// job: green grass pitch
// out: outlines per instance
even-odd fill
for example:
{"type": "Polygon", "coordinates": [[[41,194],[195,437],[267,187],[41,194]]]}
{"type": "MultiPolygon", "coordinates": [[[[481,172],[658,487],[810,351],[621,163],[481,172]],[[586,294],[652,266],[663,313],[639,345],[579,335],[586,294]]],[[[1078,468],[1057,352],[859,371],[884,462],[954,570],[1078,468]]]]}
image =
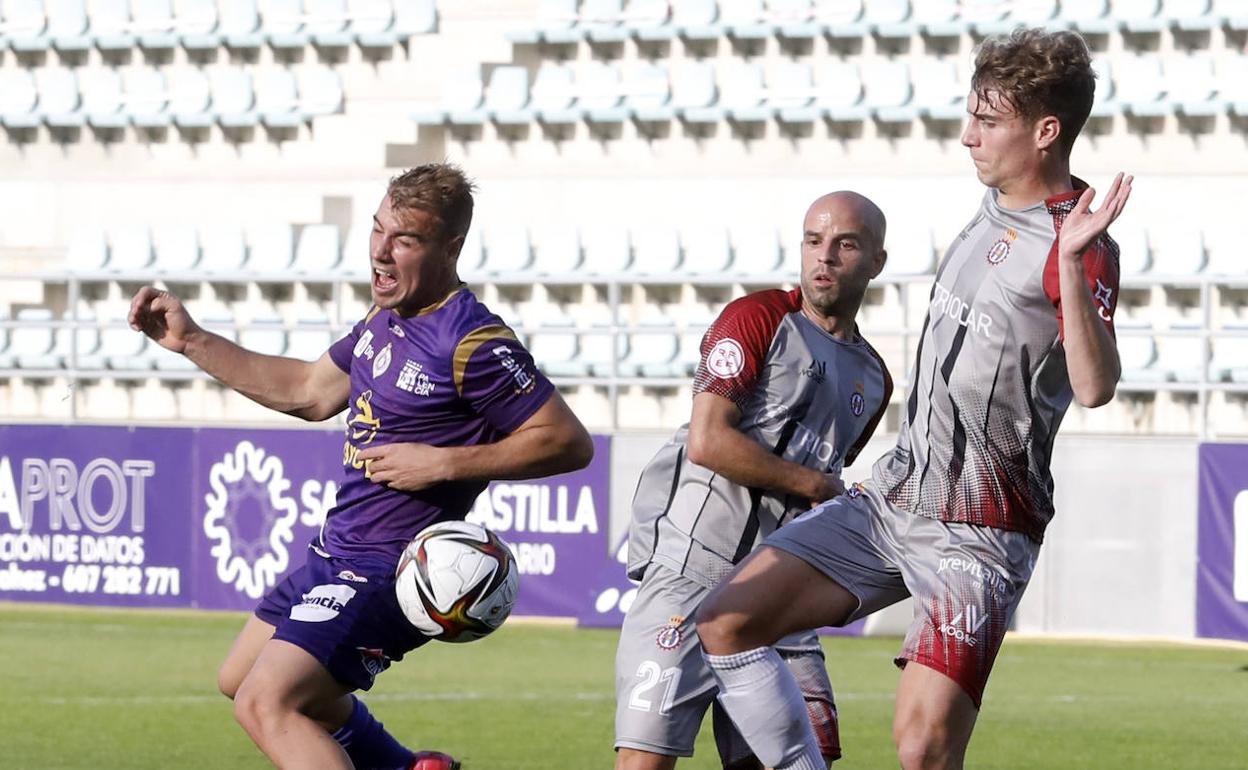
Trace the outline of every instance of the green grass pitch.
{"type": "MultiPolygon", "coordinates": [[[[263,768],[269,765],[233,722],[229,705],[215,690],[215,669],[245,617],[239,614],[70,609],[0,603],[0,767],[15,770],[129,768],[263,768]]],[[[1052,768],[1210,770],[1248,767],[1248,647],[1052,642],[1009,639],[999,659],[968,757],[967,768],[1052,768]]],[[[465,760],[465,770],[583,770],[612,767],[613,664],[617,632],[511,623],[493,637],[468,645],[430,644],[387,672],[367,698],[375,714],[401,739],[414,746],[448,751],[465,760]]],[[[825,644],[840,709],[846,755],[837,770],[895,768],[890,733],[892,694],[898,676],[890,661],[897,639],[828,639],[825,644]]],[[[708,728],[703,731],[695,756],[680,767],[717,768],[708,728]]]]}

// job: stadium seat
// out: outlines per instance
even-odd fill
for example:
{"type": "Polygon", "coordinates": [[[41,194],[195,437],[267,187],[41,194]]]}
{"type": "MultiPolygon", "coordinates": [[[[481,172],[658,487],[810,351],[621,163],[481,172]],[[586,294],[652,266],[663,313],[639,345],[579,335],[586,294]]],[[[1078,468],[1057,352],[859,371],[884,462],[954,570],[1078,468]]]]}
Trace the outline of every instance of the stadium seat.
{"type": "Polygon", "coordinates": [[[865,87],[865,103],[871,110],[876,119],[885,122],[907,122],[918,116],[918,110],[912,99],[913,89],[908,65],[901,61],[877,60],[863,64],[862,81],[865,87]]]}
{"type": "Polygon", "coordinates": [[[312,43],[321,48],[346,48],[352,44],[354,37],[348,29],[350,18],[347,0],[304,0],[305,23],[303,31],[309,35],[312,43]]]}
{"type": "Polygon", "coordinates": [[[37,112],[38,92],[34,78],[28,69],[0,69],[0,120],[6,128],[36,128],[42,120],[37,112]]]}
{"type": "Polygon", "coordinates": [[[405,42],[413,36],[436,32],[438,28],[438,18],[435,0],[394,0],[395,23],[393,28],[400,41],[405,42]]]}
{"type": "Polygon", "coordinates": [[[89,273],[99,271],[105,268],[109,257],[107,241],[102,230],[95,227],[80,227],[73,232],[68,244],[66,258],[66,262],[71,273],[89,273]]]}
{"type": "Polygon", "coordinates": [[[300,100],[294,74],[286,69],[264,68],[256,72],[253,78],[253,84],[255,96],[255,111],[259,121],[268,128],[296,128],[304,122],[306,117],[300,108],[300,100]]]}
{"type": "Polygon", "coordinates": [[[152,263],[153,253],[151,234],[146,225],[121,225],[112,228],[109,234],[110,256],[107,267],[112,272],[125,274],[146,271],[152,263]]]}
{"type": "Polygon", "coordinates": [[[783,122],[812,122],[822,116],[836,122],[860,121],[868,117],[869,112],[863,103],[863,85],[858,66],[853,62],[823,61],[816,65],[815,76],[815,101],[806,107],[793,107],[782,109],[779,116],[783,122]]]}
{"type": "Polygon", "coordinates": [[[1198,383],[1204,380],[1208,357],[1208,343],[1201,333],[1203,326],[1199,321],[1171,323],[1170,330],[1176,334],[1161,336],[1155,368],[1163,374],[1167,381],[1183,383],[1198,383]]]}
{"type": "Polygon", "coordinates": [[[338,73],[328,67],[302,68],[297,74],[298,110],[305,119],[334,114],[342,114],[344,107],[344,95],[342,83],[338,73]]]}
{"type": "Polygon", "coordinates": [[[1006,34],[1018,26],[1033,27],[1046,27],[1054,29],[1064,28],[1066,23],[1058,19],[1059,5],[1058,0],[1022,0],[1008,6],[1008,13],[1003,19],[990,22],[978,22],[974,25],[977,33],[981,35],[995,35],[1006,34]]]}
{"type": "Polygon", "coordinates": [[[535,247],[532,270],[540,275],[555,277],[568,277],[576,273],[582,262],[582,253],[579,235],[575,226],[569,223],[562,223],[545,229],[535,247]]]}
{"type": "Polygon", "coordinates": [[[1242,32],[1248,30],[1248,10],[1241,0],[1213,0],[1210,15],[1219,19],[1226,28],[1236,32],[1242,32]]]}
{"type": "Polygon", "coordinates": [[[198,69],[181,68],[168,71],[168,88],[169,102],[166,109],[174,124],[182,128],[208,128],[216,122],[216,115],[211,106],[211,87],[207,76],[198,69]]]}
{"type": "Polygon", "coordinates": [[[155,253],[154,267],[158,272],[179,280],[186,280],[197,267],[200,259],[200,249],[195,228],[189,225],[163,223],[152,226],[152,237],[155,253]]]}
{"type": "Polygon", "coordinates": [[[816,93],[813,81],[813,74],[810,64],[803,62],[777,62],[772,64],[767,73],[766,106],[770,114],[783,115],[785,110],[804,109],[813,104],[816,93]]]}
{"type": "Polygon", "coordinates": [[[760,122],[768,120],[774,112],[767,104],[768,91],[764,84],[764,73],[760,64],[737,60],[732,60],[724,65],[719,78],[720,88],[717,106],[724,111],[729,119],[739,122],[760,122]]]}
{"type": "Polygon", "coordinates": [[[305,28],[305,14],[302,0],[263,0],[261,15],[263,23],[261,30],[268,44],[276,50],[295,50],[303,48],[311,39],[305,28]]]}
{"type": "Polygon", "coordinates": [[[629,333],[627,343],[629,354],[618,362],[618,375],[622,377],[633,377],[662,378],[681,376],[683,367],[677,360],[680,342],[679,336],[668,318],[655,318],[643,321],[635,331],[629,333]]]}
{"type": "Polygon", "coordinates": [[[1160,56],[1152,55],[1122,56],[1117,65],[1115,83],[1116,99],[1128,114],[1143,117],[1161,117],[1171,112],[1171,106],[1163,97],[1167,85],[1163,75],[1160,56]]]}
{"type": "Polygon", "coordinates": [[[727,272],[732,265],[733,257],[726,227],[719,224],[711,225],[694,225],[683,228],[680,238],[683,255],[681,270],[686,273],[696,275],[721,275],[727,272]]]}
{"type": "Polygon", "coordinates": [[[1226,110],[1225,104],[1214,96],[1220,88],[1214,73],[1214,62],[1212,56],[1199,54],[1184,55],[1176,53],[1167,57],[1164,63],[1167,97],[1172,109],[1179,114],[1192,117],[1212,117],[1226,110]]]}
{"type": "Polygon", "coordinates": [[[749,40],[759,40],[767,38],[775,32],[776,26],[770,22],[762,0],[719,0],[719,21],[729,36],[736,39],[749,40]]]}
{"type": "Polygon", "coordinates": [[[92,39],[89,33],[89,21],[84,0],[45,0],[45,7],[47,14],[47,34],[51,39],[52,47],[61,52],[83,52],[89,50],[92,44],[92,39]]]}
{"type": "Polygon", "coordinates": [[[99,355],[100,341],[100,329],[93,314],[80,309],[74,319],[65,319],[77,325],[64,327],[58,330],[56,348],[57,352],[63,359],[67,368],[82,370],[104,368],[99,355]]]}
{"type": "Polygon", "coordinates": [[[695,123],[716,122],[722,117],[722,110],[713,106],[718,96],[714,66],[708,61],[686,61],[674,64],[671,73],[671,105],[676,115],[686,121],[695,123]]]}
{"type": "Polygon", "coordinates": [[[886,237],[887,259],[881,275],[884,277],[897,276],[926,275],[932,272],[935,266],[935,254],[931,229],[923,225],[902,223],[889,228],[886,237]]]}
{"type": "Polygon", "coordinates": [[[350,18],[349,32],[354,36],[357,43],[362,49],[386,50],[393,47],[398,41],[399,35],[395,27],[394,9],[388,0],[347,0],[347,12],[350,18]]]}
{"type": "Polygon", "coordinates": [[[257,50],[265,40],[260,29],[261,20],[256,0],[218,0],[220,12],[218,31],[223,35],[226,45],[232,49],[247,50],[257,50]]]}
{"type": "Polygon", "coordinates": [[[103,51],[123,51],[134,47],[136,40],[131,19],[128,0],[87,0],[87,8],[90,21],[90,32],[97,48],[103,51]]]}
{"type": "Polygon", "coordinates": [[[821,20],[816,19],[812,0],[767,0],[768,19],[776,25],[776,34],[781,38],[787,40],[814,40],[824,33],[826,26],[821,20]]]}
{"type": "Polygon", "coordinates": [[[292,227],[289,223],[273,222],[265,222],[250,229],[248,235],[248,257],[246,268],[249,273],[265,276],[274,276],[284,273],[290,268],[293,257],[294,236],[292,227]]]}
{"type": "Polygon", "coordinates": [[[1225,324],[1212,340],[1212,353],[1209,368],[1209,379],[1215,382],[1229,381],[1242,384],[1248,382],[1248,323],[1237,322],[1225,324]]]}
{"type": "Polygon", "coordinates": [[[912,16],[912,10],[909,0],[865,0],[864,20],[877,35],[883,38],[909,38],[915,31],[912,16]]]}
{"type": "Polygon", "coordinates": [[[623,13],[623,25],[627,32],[640,41],[670,40],[675,34],[674,26],[670,23],[673,11],[671,4],[666,0],[628,0],[623,13]]]}
{"type": "Polygon", "coordinates": [[[671,103],[671,87],[667,70],[664,66],[647,62],[630,62],[624,66],[621,76],[620,90],[624,98],[622,107],[633,119],[643,122],[659,122],[671,120],[676,113],[671,103]]]}
{"type": "Polygon", "coordinates": [[[241,69],[221,69],[212,71],[209,75],[209,80],[213,107],[218,123],[225,129],[234,129],[252,127],[258,124],[259,117],[256,111],[256,100],[253,81],[249,72],[241,69]]]}
{"type": "Polygon", "coordinates": [[[509,224],[494,224],[484,237],[485,255],[484,268],[487,273],[494,275],[519,273],[528,269],[532,262],[532,251],[527,228],[523,225],[509,224]]]}
{"type": "Polygon", "coordinates": [[[540,328],[532,334],[529,345],[529,350],[540,370],[552,377],[576,377],[588,374],[588,368],[580,359],[579,354],[580,344],[571,319],[563,318],[552,318],[543,322],[540,328]]]}
{"type": "Polygon", "coordinates": [[[716,0],[683,0],[672,4],[672,14],[671,25],[676,34],[686,40],[698,41],[712,40],[720,36],[719,11],[716,0]]]}
{"type": "Polygon", "coordinates": [[[1217,79],[1220,100],[1227,105],[1231,114],[1241,119],[1248,118],[1248,56],[1242,55],[1224,57],[1219,60],[1217,70],[1217,79]]]}
{"type": "Polygon", "coordinates": [[[1157,347],[1148,324],[1140,322],[1129,322],[1121,318],[1116,323],[1117,348],[1121,364],[1121,381],[1128,384],[1161,382],[1165,380],[1166,373],[1156,368],[1157,356],[1157,347]]]}
{"type": "Polygon", "coordinates": [[[1109,13],[1109,0],[1079,0],[1075,2],[1061,2],[1058,18],[1060,22],[1073,27],[1078,31],[1085,34],[1106,34],[1116,27],[1116,21],[1108,17],[1109,13]]]}
{"type": "Polygon", "coordinates": [[[701,359],[701,343],[707,328],[690,328],[681,333],[679,339],[679,350],[674,365],[678,376],[688,377],[693,375],[701,359]]]}
{"type": "Polygon", "coordinates": [[[1109,117],[1117,112],[1117,106],[1115,102],[1115,86],[1110,59],[1103,57],[1094,57],[1092,61],[1092,67],[1096,77],[1093,102],[1090,117],[1109,117]]]}
{"type": "Polygon", "coordinates": [[[323,321],[315,319],[297,319],[294,328],[288,332],[284,355],[295,359],[307,361],[316,361],[329,349],[335,340],[331,327],[323,321]]]}
{"type": "Polygon", "coordinates": [[[579,21],[578,6],[579,0],[538,0],[536,26],[510,31],[506,37],[514,43],[525,44],[535,44],[541,42],[556,44],[568,44],[578,42],[581,37],[581,31],[577,25],[579,21]]]}
{"type": "Polygon", "coordinates": [[[629,352],[629,337],[626,333],[607,331],[603,326],[597,326],[591,331],[582,333],[580,337],[580,362],[587,367],[589,375],[600,378],[624,376],[618,370],[616,363],[627,359],[629,352]]]}
{"type": "Polygon", "coordinates": [[[155,128],[169,125],[172,117],[167,110],[169,102],[164,75],[157,69],[145,67],[140,69],[128,70],[123,77],[123,98],[128,115],[134,125],[145,128],[155,128]]]}
{"type": "Polygon", "coordinates": [[[243,348],[263,355],[282,356],[286,354],[287,346],[287,337],[281,318],[272,316],[262,316],[254,319],[239,330],[238,343],[243,348]]]}
{"type": "Polygon", "coordinates": [[[467,121],[483,120],[483,116],[479,112],[483,97],[484,85],[481,77],[480,66],[475,64],[464,68],[451,68],[443,75],[441,83],[441,97],[438,104],[419,107],[412,113],[412,118],[418,125],[438,125],[448,122],[454,122],[453,115],[463,115],[467,121]]]}
{"type": "Polygon", "coordinates": [[[337,268],[341,257],[338,226],[332,224],[310,224],[303,227],[300,232],[292,266],[296,273],[307,275],[324,275],[337,268]]]}
{"type": "Polygon", "coordinates": [[[62,67],[49,67],[36,70],[34,74],[38,95],[37,111],[48,126],[54,128],[80,127],[84,124],[85,118],[81,110],[81,101],[75,76],[72,70],[62,67]]]}
{"type": "Polygon", "coordinates": [[[489,83],[485,89],[480,118],[483,123],[486,117],[501,125],[521,125],[529,123],[532,119],[532,111],[527,108],[529,97],[528,70],[520,66],[502,66],[494,69],[490,76],[489,83]]]}
{"type": "Polygon", "coordinates": [[[963,19],[961,9],[962,3],[957,0],[912,0],[912,14],[909,20],[923,36],[931,38],[940,38],[955,37],[961,34],[971,26],[970,19],[963,19]]]}
{"type": "Polygon", "coordinates": [[[531,95],[531,106],[540,121],[547,124],[572,124],[580,119],[581,111],[573,106],[578,94],[571,67],[550,62],[543,62],[539,67],[534,79],[531,95]]]}
{"type": "Polygon", "coordinates": [[[737,274],[752,275],[770,275],[783,268],[782,261],[783,255],[777,231],[774,227],[759,221],[750,221],[731,227],[732,257],[732,268],[737,274]]]}
{"type": "Polygon", "coordinates": [[[173,7],[177,22],[176,31],[181,45],[189,51],[210,51],[219,47],[222,41],[218,28],[219,20],[217,4],[212,0],[174,0],[173,7]]]}
{"type": "Polygon", "coordinates": [[[1160,16],[1161,5],[1160,0],[1114,0],[1112,6],[1112,16],[1120,23],[1123,30],[1132,33],[1158,33],[1165,27],[1166,23],[1160,16]]]}
{"type": "Polygon", "coordinates": [[[138,34],[137,40],[140,47],[148,50],[169,51],[177,46],[178,38],[175,29],[180,22],[175,21],[174,10],[170,0],[130,0],[133,17],[132,26],[138,34]]]}
{"type": "Polygon", "coordinates": [[[99,355],[104,367],[120,372],[140,372],[151,369],[154,364],[154,351],[148,349],[148,338],[143,334],[130,329],[124,315],[114,315],[106,318],[101,326],[99,355]]]}
{"type": "Polygon", "coordinates": [[[1206,274],[1218,276],[1248,276],[1248,230],[1241,219],[1237,221],[1224,221],[1206,228],[1203,236],[1208,258],[1205,268],[1206,274]]]}
{"type": "Polygon", "coordinates": [[[581,235],[584,251],[584,270],[596,275],[619,275],[629,270],[632,259],[630,239],[626,228],[618,224],[595,223],[585,226],[581,235]]]}
{"type": "Polygon", "coordinates": [[[583,0],[579,10],[579,25],[587,40],[598,43],[621,43],[629,37],[629,29],[623,25],[624,16],[622,0],[583,0]]]}
{"type": "Polygon", "coordinates": [[[1172,224],[1164,227],[1153,229],[1149,234],[1149,242],[1153,256],[1153,262],[1151,270],[1152,275],[1180,278],[1190,278],[1203,271],[1206,261],[1206,252],[1200,230],[1192,226],[1172,224]]]}
{"type": "Polygon", "coordinates": [[[623,96],[620,79],[620,72],[616,67],[604,62],[591,61],[583,64],[576,77],[578,98],[577,106],[589,122],[598,124],[609,123],[621,123],[629,117],[628,109],[622,106],[623,96]]]}
{"type": "Polygon", "coordinates": [[[1147,233],[1143,226],[1130,221],[1124,222],[1120,220],[1111,228],[1110,235],[1118,243],[1120,250],[1120,274],[1125,278],[1141,275],[1150,271],[1152,266],[1152,256],[1147,233]]]}
{"type": "Polygon", "coordinates": [[[812,21],[823,28],[825,34],[834,39],[854,39],[863,37],[870,31],[865,19],[865,10],[863,0],[814,0],[812,12],[812,21]]]}
{"type": "Polygon", "coordinates": [[[62,367],[64,363],[62,355],[55,350],[55,331],[51,325],[55,319],[50,308],[23,308],[17,312],[15,320],[32,325],[16,327],[10,330],[9,342],[5,357],[13,361],[16,367],[25,371],[55,369],[62,367]]]}
{"type": "Polygon", "coordinates": [[[655,276],[670,276],[680,267],[681,254],[679,237],[675,229],[665,226],[647,225],[636,229],[632,233],[634,259],[631,271],[639,274],[655,276]]]}
{"type": "Polygon", "coordinates": [[[4,36],[12,50],[22,53],[47,50],[51,41],[47,33],[48,21],[43,2],[39,0],[5,0],[0,6],[0,15],[3,19],[4,27],[4,36]]]}
{"type": "Polygon", "coordinates": [[[460,252],[458,263],[461,273],[470,274],[483,269],[484,253],[480,232],[480,226],[470,228],[460,252]]]}
{"type": "Polygon", "coordinates": [[[913,67],[912,76],[914,93],[913,104],[921,117],[936,120],[961,120],[966,114],[965,102],[969,88],[960,82],[958,65],[951,59],[924,62],[921,66],[913,67]]]}
{"type": "Polygon", "coordinates": [[[123,111],[123,85],[120,75],[116,70],[101,68],[83,68],[78,71],[79,90],[82,100],[82,109],[86,116],[87,123],[96,129],[123,129],[129,124],[129,115],[123,111]]]}

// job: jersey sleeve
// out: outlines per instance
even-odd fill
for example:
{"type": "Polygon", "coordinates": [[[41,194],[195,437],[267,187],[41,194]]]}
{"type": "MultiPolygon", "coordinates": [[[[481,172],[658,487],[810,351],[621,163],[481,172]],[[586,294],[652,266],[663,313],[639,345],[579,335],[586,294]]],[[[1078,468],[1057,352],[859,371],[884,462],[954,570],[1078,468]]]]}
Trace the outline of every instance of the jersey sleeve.
{"type": "Polygon", "coordinates": [[[509,434],[532,416],[553,394],[554,386],[537,368],[529,352],[520,344],[511,330],[503,325],[490,325],[471,331],[461,339],[454,352],[453,373],[456,388],[461,397],[494,428],[509,434]]]}
{"type": "Polygon", "coordinates": [[[346,373],[350,372],[352,358],[355,354],[355,348],[359,341],[365,326],[378,312],[378,308],[373,307],[366,316],[354,325],[348,334],[331,345],[329,352],[330,357],[337,367],[346,373]]]}
{"type": "Polygon", "coordinates": [[[693,394],[710,392],[728,399],[743,410],[764,369],[770,348],[780,323],[785,315],[795,309],[791,295],[777,290],[748,295],[727,305],[702,338],[700,361],[695,373],[693,394]]]}
{"type": "MultiPolygon", "coordinates": [[[[1111,336],[1115,336],[1113,318],[1118,300],[1119,280],[1119,246],[1106,235],[1097,240],[1085,254],[1083,259],[1085,278],[1091,292],[1094,307],[1111,336]]],[[[1046,294],[1056,309],[1059,326],[1059,333],[1064,341],[1064,323],[1060,292],[1060,280],[1058,272],[1058,249],[1056,241],[1051,250],[1044,274],[1044,286],[1046,294]]]]}

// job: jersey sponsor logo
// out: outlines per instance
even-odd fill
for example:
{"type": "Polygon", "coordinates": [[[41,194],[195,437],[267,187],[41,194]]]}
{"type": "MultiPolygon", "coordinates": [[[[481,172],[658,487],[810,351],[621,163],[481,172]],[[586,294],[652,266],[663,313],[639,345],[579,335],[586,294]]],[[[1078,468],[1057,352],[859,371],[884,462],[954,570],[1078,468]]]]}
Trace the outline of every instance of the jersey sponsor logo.
{"type": "Polygon", "coordinates": [[[367,577],[360,575],[358,575],[349,569],[340,571],[337,576],[339,580],[345,580],[350,582],[367,583],[368,581],[367,577]]]}
{"type": "Polygon", "coordinates": [[[365,330],[357,341],[353,351],[353,356],[357,358],[363,356],[368,359],[372,359],[374,355],[374,351],[371,342],[373,338],[373,332],[370,330],[365,330]]]}
{"type": "Polygon", "coordinates": [[[290,615],[291,620],[306,622],[324,622],[337,617],[356,593],[356,589],[349,586],[338,584],[324,584],[313,587],[309,592],[303,594],[300,603],[291,608],[290,615]]]}
{"type": "Polygon", "coordinates": [[[841,466],[841,458],[837,457],[837,452],[834,444],[804,424],[797,423],[790,446],[792,450],[786,451],[786,455],[800,456],[804,451],[807,456],[812,455],[821,463],[828,466],[827,471],[833,471],[841,466]]]}
{"type": "Polygon", "coordinates": [[[812,360],[811,365],[800,371],[801,375],[812,379],[819,384],[823,384],[826,380],[826,373],[827,363],[822,361],[812,360]]]}
{"type": "Polygon", "coordinates": [[[929,312],[933,317],[947,316],[971,331],[986,338],[991,338],[992,317],[982,311],[977,310],[964,300],[951,292],[939,283],[934,286],[929,312]]]}
{"type": "Polygon", "coordinates": [[[505,344],[495,345],[492,351],[493,355],[497,358],[502,366],[511,374],[516,386],[515,393],[527,393],[532,391],[536,383],[535,375],[514,358],[514,351],[505,344]]]}
{"type": "Polygon", "coordinates": [[[388,368],[392,359],[392,343],[387,343],[383,349],[377,354],[373,362],[372,371],[374,378],[379,378],[388,368]]]}
{"type": "Polygon", "coordinates": [[[401,390],[421,396],[429,396],[436,389],[436,384],[430,380],[428,374],[423,371],[424,367],[421,363],[407,359],[400,371],[396,381],[396,386],[401,390]]]}
{"type": "Polygon", "coordinates": [[[1109,322],[1112,317],[1110,308],[1112,300],[1113,289],[1103,284],[1099,277],[1096,281],[1096,289],[1094,292],[1094,298],[1098,305],[1097,311],[1102,320],[1109,322]]]}
{"type": "Polygon", "coordinates": [[[671,616],[667,624],[661,628],[656,637],[656,643],[659,648],[666,651],[672,650],[678,647],[683,640],[683,635],[679,627],[685,622],[685,616],[671,616]]]}
{"type": "Polygon", "coordinates": [[[973,648],[980,642],[976,634],[988,620],[989,614],[980,610],[976,604],[966,604],[964,609],[954,616],[949,622],[942,624],[939,628],[940,633],[973,648]]]}
{"type": "Polygon", "coordinates": [[[360,653],[363,666],[370,676],[374,678],[379,675],[389,667],[391,663],[391,659],[379,648],[372,648],[356,647],[360,653]]]}
{"type": "Polygon", "coordinates": [[[724,338],[717,342],[707,355],[706,366],[709,372],[718,378],[725,379],[737,376],[744,369],[744,355],[742,347],[734,338],[724,338]]]}
{"type": "Polygon", "coordinates": [[[995,595],[999,596],[1006,592],[1008,581],[1008,574],[1001,568],[994,568],[973,559],[959,557],[947,558],[940,559],[937,571],[938,575],[946,572],[970,575],[976,588],[990,590],[995,595]]]}
{"type": "Polygon", "coordinates": [[[1007,228],[1006,232],[1003,237],[996,241],[989,250],[987,256],[987,261],[993,265],[997,265],[1003,262],[1009,255],[1012,243],[1018,237],[1018,232],[1012,228],[1007,228]]]}
{"type": "Polygon", "coordinates": [[[356,411],[347,419],[347,431],[348,437],[343,446],[343,462],[345,466],[357,469],[364,468],[366,462],[359,457],[360,447],[365,446],[374,440],[380,427],[380,418],[375,416],[371,405],[372,391],[367,389],[357,397],[354,406],[356,411]]]}

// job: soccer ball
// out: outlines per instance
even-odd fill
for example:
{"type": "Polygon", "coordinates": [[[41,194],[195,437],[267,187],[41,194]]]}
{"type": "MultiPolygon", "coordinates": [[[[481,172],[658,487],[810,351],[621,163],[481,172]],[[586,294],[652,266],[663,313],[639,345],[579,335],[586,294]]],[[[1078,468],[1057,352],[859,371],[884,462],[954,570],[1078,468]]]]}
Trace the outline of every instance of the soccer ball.
{"type": "Polygon", "coordinates": [[[396,593],[399,605],[407,618],[421,633],[438,640],[457,643],[477,640],[498,628],[510,614],[518,592],[518,571],[509,546],[495,534],[478,525],[461,521],[436,523],[421,531],[402,553],[396,573],[396,593]]]}

